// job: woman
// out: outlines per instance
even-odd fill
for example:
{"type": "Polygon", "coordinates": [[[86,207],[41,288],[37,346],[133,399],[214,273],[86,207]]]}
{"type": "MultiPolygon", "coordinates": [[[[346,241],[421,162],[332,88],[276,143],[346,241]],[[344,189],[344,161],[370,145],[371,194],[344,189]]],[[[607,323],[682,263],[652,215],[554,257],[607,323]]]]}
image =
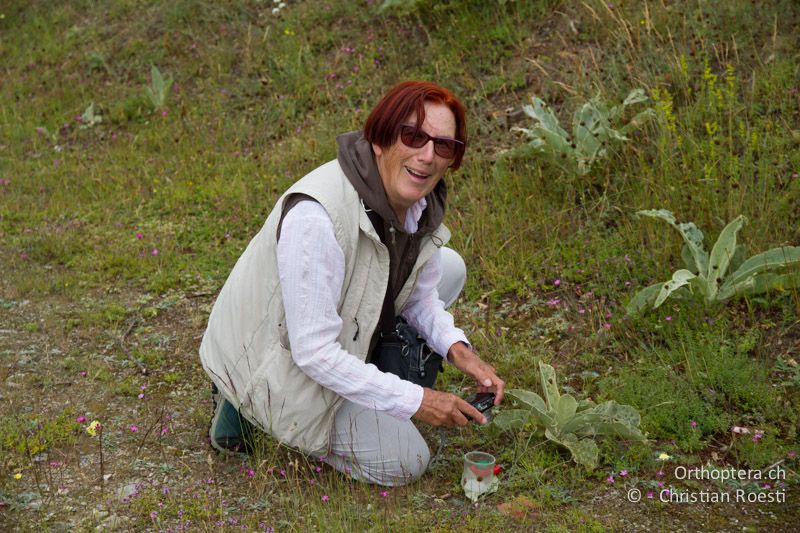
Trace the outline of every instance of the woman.
{"type": "Polygon", "coordinates": [[[430,82],[409,81],[393,87],[369,115],[363,131],[338,136],[338,157],[313,171],[286,191],[236,264],[212,310],[200,350],[202,364],[220,393],[210,434],[213,445],[220,449],[240,436],[239,415],[286,444],[306,452],[359,479],[390,486],[403,484],[423,474],[430,458],[429,449],[410,418],[436,426],[465,426],[470,418],[485,424],[484,416],[460,397],[408,382],[367,362],[389,321],[401,315],[447,362],[476,380],[478,390],[496,392],[496,404],[501,402],[505,385],[492,368],[473,352],[466,338],[445,309],[460,293],[465,277],[463,262],[455,252],[443,247],[450,235],[442,221],[446,197],[445,171],[458,168],[464,155],[466,126],[464,107],[451,92],[430,82]]]}

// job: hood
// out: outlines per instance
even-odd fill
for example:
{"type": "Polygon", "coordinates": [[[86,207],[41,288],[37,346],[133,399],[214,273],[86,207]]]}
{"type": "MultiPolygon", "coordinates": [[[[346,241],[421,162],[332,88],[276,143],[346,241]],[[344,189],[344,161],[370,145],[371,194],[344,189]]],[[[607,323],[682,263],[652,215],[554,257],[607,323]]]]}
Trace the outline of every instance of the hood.
{"type": "MultiPolygon", "coordinates": [[[[394,227],[395,231],[405,232],[389,203],[377,165],[372,147],[360,131],[342,134],[337,137],[338,148],[337,159],[345,174],[365,204],[378,213],[388,226],[394,227]]],[[[418,224],[418,233],[424,235],[432,232],[443,222],[447,192],[445,180],[441,179],[434,189],[426,197],[427,205],[418,224]]]]}

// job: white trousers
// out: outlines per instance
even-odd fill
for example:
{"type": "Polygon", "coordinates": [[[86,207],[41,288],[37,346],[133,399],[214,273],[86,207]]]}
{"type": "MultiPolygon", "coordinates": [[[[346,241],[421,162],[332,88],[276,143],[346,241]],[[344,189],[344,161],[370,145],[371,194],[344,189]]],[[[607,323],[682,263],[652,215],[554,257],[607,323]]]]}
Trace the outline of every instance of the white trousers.
{"type": "MultiPolygon", "coordinates": [[[[430,458],[430,451],[427,444],[411,420],[402,420],[346,400],[336,414],[331,436],[331,454],[320,458],[337,470],[350,475],[355,479],[386,486],[399,486],[418,478],[426,471],[430,458]]],[[[466,279],[466,269],[463,259],[454,250],[442,247],[442,279],[437,287],[440,298],[448,308],[456,300],[463,289],[466,279]]]]}

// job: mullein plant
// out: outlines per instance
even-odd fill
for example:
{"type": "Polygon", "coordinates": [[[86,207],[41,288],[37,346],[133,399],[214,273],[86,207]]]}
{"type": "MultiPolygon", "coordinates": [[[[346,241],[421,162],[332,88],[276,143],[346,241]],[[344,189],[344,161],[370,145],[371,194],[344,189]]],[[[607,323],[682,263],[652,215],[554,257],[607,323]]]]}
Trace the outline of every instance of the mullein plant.
{"type": "Polygon", "coordinates": [[[651,285],[638,292],[625,307],[629,315],[636,315],[658,307],[668,299],[701,299],[708,308],[735,298],[800,287],[800,246],[785,246],[774,248],[745,260],[745,246],[737,243],[737,234],[746,222],[746,218],[740,214],[723,229],[709,254],[703,246],[704,234],[692,222],[678,223],[670,210],[639,210],[638,215],[664,220],[677,230],[685,242],[681,254],[686,268],[675,271],[670,280],[651,285]]]}
{"type": "Polygon", "coordinates": [[[638,113],[625,124],[623,118],[628,107],[648,101],[644,90],[640,88],[631,91],[621,104],[611,107],[598,96],[591,99],[575,111],[572,122],[572,135],[563,129],[554,113],[544,101],[537,97],[531,97],[532,105],[525,105],[521,110],[535,122],[530,128],[515,127],[511,130],[524,133],[528,139],[528,143],[506,152],[503,157],[522,157],[529,156],[540,157],[572,176],[585,176],[590,173],[595,162],[608,156],[613,147],[629,140],[627,134],[655,117],[655,111],[650,107],[638,113]]]}
{"type": "Polygon", "coordinates": [[[154,109],[159,110],[163,109],[166,105],[166,101],[172,86],[173,82],[172,78],[165,79],[159,69],[154,64],[151,68],[151,82],[150,86],[145,87],[145,91],[154,109]]]}
{"type": "Polygon", "coordinates": [[[506,394],[515,400],[519,408],[502,410],[494,418],[492,423],[502,430],[519,430],[529,426],[542,426],[545,430],[545,438],[568,449],[574,461],[592,470],[597,466],[599,453],[595,438],[602,436],[617,436],[627,440],[646,441],[639,428],[641,418],[635,408],[612,401],[596,404],[589,399],[578,401],[570,394],[560,394],[558,387],[554,367],[539,361],[541,386],[544,398],[535,392],[519,389],[508,390],[506,394]]]}

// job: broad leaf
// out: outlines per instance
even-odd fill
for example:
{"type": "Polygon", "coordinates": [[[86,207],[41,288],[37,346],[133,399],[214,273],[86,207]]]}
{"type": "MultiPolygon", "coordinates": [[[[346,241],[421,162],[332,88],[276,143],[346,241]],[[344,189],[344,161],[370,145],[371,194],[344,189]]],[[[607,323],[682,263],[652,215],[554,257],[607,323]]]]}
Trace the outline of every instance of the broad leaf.
{"type": "Polygon", "coordinates": [[[659,307],[673,292],[682,287],[689,284],[690,281],[699,277],[689,271],[684,269],[682,269],[675,272],[671,280],[662,285],[660,292],[654,303],[654,308],[659,307]]]}
{"type": "Polygon", "coordinates": [[[633,440],[645,440],[639,429],[640,421],[640,414],[631,406],[618,404],[613,401],[609,401],[578,413],[575,417],[562,427],[562,433],[573,433],[583,436],[614,435],[633,440]]]}
{"type": "Polygon", "coordinates": [[[568,135],[567,132],[560,127],[558,120],[549,107],[540,98],[532,97],[533,105],[526,105],[522,107],[523,111],[532,118],[536,120],[546,129],[556,133],[565,139],[568,135]]]}
{"type": "Polygon", "coordinates": [[[539,365],[541,384],[547,406],[549,410],[556,410],[559,402],[560,394],[558,389],[555,371],[553,367],[540,361],[539,365]]]}
{"type": "Polygon", "coordinates": [[[800,247],[795,247],[787,246],[772,249],[752,257],[743,262],[739,268],[726,279],[720,291],[722,292],[729,293],[733,287],[739,286],[751,277],[766,271],[794,268],[800,268],[800,247]]]}
{"type": "Polygon", "coordinates": [[[492,422],[503,431],[516,430],[521,430],[530,421],[531,413],[529,410],[521,409],[509,409],[507,410],[502,410],[493,417],[492,422]]]}
{"type": "Polygon", "coordinates": [[[530,391],[519,389],[512,389],[505,392],[510,396],[516,399],[530,410],[530,412],[537,420],[540,424],[546,427],[551,427],[555,425],[554,413],[547,407],[543,399],[537,394],[530,391]]]}
{"type": "Polygon", "coordinates": [[[678,224],[674,216],[670,211],[663,209],[657,210],[642,210],[637,212],[637,215],[642,215],[661,219],[667,222],[675,228],[681,235],[689,249],[694,260],[695,268],[691,270],[701,273],[707,272],[708,259],[708,255],[703,246],[704,237],[702,232],[696,227],[694,223],[684,223],[678,224]]]}
{"type": "Polygon", "coordinates": [[[724,284],[718,295],[718,300],[723,301],[735,296],[756,295],[775,290],[779,291],[800,288],[800,272],[795,272],[780,274],[765,272],[751,277],[740,283],[735,285],[724,284]]]}
{"type": "Polygon", "coordinates": [[[716,297],[720,281],[725,277],[729,265],[735,252],[736,246],[736,238],[738,231],[742,228],[746,221],[745,216],[739,215],[724,228],[720,234],[710,254],[708,269],[706,274],[707,288],[707,297],[709,301],[713,301],[716,297]]]}
{"type": "Polygon", "coordinates": [[[629,315],[637,315],[652,308],[655,301],[663,285],[664,284],[660,282],[649,286],[637,292],[626,307],[626,313],[629,315]]]}
{"type": "Polygon", "coordinates": [[[623,107],[629,106],[638,103],[646,102],[649,99],[642,88],[638,88],[631,91],[628,95],[623,102],[623,107]]]}
{"type": "Polygon", "coordinates": [[[599,452],[596,443],[590,439],[580,439],[574,434],[570,433],[558,435],[554,435],[547,429],[545,433],[546,438],[567,448],[571,453],[573,459],[576,463],[584,465],[588,469],[593,469],[597,466],[599,452]]]}
{"type": "Polygon", "coordinates": [[[559,426],[561,427],[574,417],[577,410],[578,404],[574,397],[569,394],[564,394],[559,399],[558,406],[556,412],[556,419],[559,426]]]}

